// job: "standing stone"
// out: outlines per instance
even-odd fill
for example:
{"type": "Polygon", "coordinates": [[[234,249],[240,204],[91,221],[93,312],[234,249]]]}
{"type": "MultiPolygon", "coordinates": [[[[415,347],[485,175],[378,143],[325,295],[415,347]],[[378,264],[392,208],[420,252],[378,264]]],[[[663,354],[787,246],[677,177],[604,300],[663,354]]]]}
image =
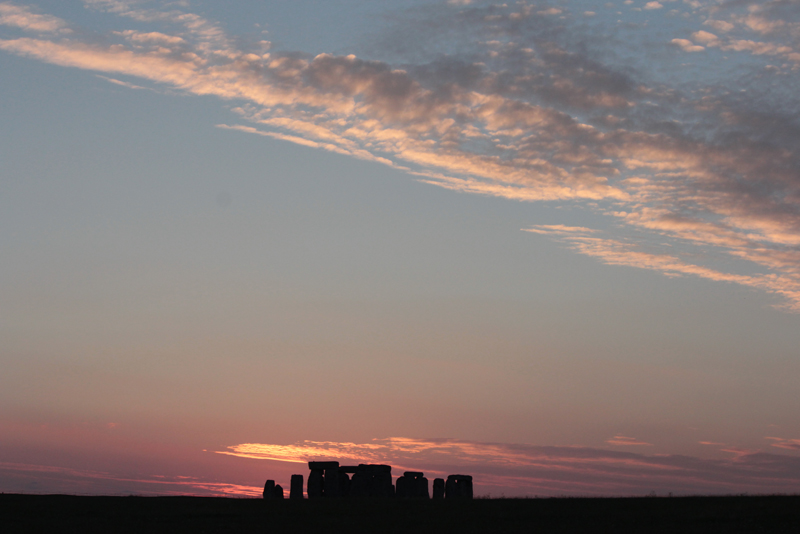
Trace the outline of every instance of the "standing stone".
{"type": "Polygon", "coordinates": [[[472,476],[467,475],[463,475],[462,482],[464,489],[462,493],[463,497],[467,499],[473,499],[473,481],[472,476]]]}
{"type": "Polygon", "coordinates": [[[339,479],[340,497],[349,497],[350,495],[351,482],[350,478],[346,472],[343,472],[341,468],[339,470],[339,479]]]}
{"type": "Polygon", "coordinates": [[[274,498],[277,500],[283,500],[284,498],[284,491],[281,485],[275,485],[274,490],[274,498]]]}
{"type": "Polygon", "coordinates": [[[473,499],[472,477],[468,475],[449,475],[445,487],[445,499],[473,499]]]}
{"type": "Polygon", "coordinates": [[[449,475],[446,482],[445,487],[445,496],[444,494],[445,499],[453,499],[457,498],[457,493],[456,480],[455,475],[449,475]]]}
{"type": "Polygon", "coordinates": [[[371,496],[382,498],[390,498],[395,496],[394,487],[392,483],[391,470],[391,466],[385,465],[370,465],[369,467],[373,474],[372,480],[373,479],[371,496]]]}
{"type": "Polygon", "coordinates": [[[370,493],[370,476],[365,469],[360,466],[353,475],[351,482],[350,493],[350,497],[358,498],[369,497],[370,493]]]}
{"type": "Polygon", "coordinates": [[[416,480],[416,487],[417,491],[415,496],[422,499],[430,499],[429,488],[429,480],[425,477],[421,477],[416,480]]]}
{"type": "Polygon", "coordinates": [[[323,470],[319,469],[312,469],[309,476],[307,487],[308,500],[320,498],[323,496],[323,487],[324,483],[323,470]]]}
{"type": "Polygon", "coordinates": [[[325,469],[324,475],[323,496],[327,498],[336,498],[341,497],[338,467],[338,462],[335,467],[325,469]]]}
{"type": "Polygon", "coordinates": [[[396,484],[396,496],[399,498],[422,498],[426,499],[430,498],[428,487],[428,480],[422,472],[416,472],[406,471],[403,476],[398,478],[396,484]]]}
{"type": "Polygon", "coordinates": [[[409,492],[408,488],[410,480],[404,475],[397,478],[395,486],[397,498],[405,498],[409,497],[409,492]]]}
{"type": "Polygon", "coordinates": [[[395,496],[395,489],[392,481],[391,470],[391,466],[386,465],[364,464],[359,464],[358,468],[356,469],[351,482],[350,495],[356,497],[389,498],[395,496]]]}
{"type": "Polygon", "coordinates": [[[295,474],[291,476],[290,491],[290,500],[303,500],[303,475],[299,474],[295,474]]]}
{"type": "Polygon", "coordinates": [[[274,480],[267,480],[264,487],[263,494],[264,499],[270,500],[274,498],[274,494],[275,482],[274,480]]]}
{"type": "Polygon", "coordinates": [[[445,495],[445,483],[444,479],[440,478],[435,478],[433,484],[433,499],[444,499],[445,495]]]}

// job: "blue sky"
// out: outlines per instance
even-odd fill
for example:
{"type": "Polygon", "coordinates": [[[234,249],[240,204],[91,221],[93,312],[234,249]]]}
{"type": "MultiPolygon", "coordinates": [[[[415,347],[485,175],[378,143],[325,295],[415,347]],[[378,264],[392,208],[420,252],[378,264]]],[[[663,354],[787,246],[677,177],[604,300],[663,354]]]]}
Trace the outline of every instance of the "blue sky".
{"type": "Polygon", "coordinates": [[[658,481],[647,487],[614,479],[613,454],[631,454],[645,462],[709,462],[696,492],[787,491],[798,487],[797,313],[800,308],[800,241],[797,80],[800,62],[800,5],[796,2],[621,2],[342,1],[182,2],[98,0],[0,3],[0,332],[1,485],[4,491],[142,492],[156,477],[195,477],[198,492],[257,487],[271,470],[287,475],[312,441],[341,454],[340,444],[378,443],[385,459],[416,469],[396,444],[411,440],[430,471],[441,440],[457,443],[461,466],[485,474],[480,491],[489,494],[626,494],[665,491],[692,493],[690,482],[658,481]],[[557,483],[528,469],[543,449],[557,472],[576,447],[609,468],[601,477],[582,471],[557,483]],[[772,487],[734,472],[741,462],[781,467],[788,479],[772,487]],[[245,443],[295,448],[283,459],[234,455],[245,443]],[[524,448],[518,478],[499,468],[497,448],[524,448]]]}

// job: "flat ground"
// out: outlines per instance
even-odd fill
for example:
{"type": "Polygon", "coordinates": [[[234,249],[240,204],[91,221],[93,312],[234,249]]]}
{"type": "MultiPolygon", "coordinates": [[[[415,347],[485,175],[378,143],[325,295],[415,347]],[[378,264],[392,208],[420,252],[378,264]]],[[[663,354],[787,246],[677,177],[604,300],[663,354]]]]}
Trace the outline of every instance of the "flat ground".
{"type": "Polygon", "coordinates": [[[257,499],[185,497],[103,497],[23,495],[1,494],[0,499],[0,531],[5,533],[28,532],[76,533],[189,532],[196,534],[221,532],[286,533],[415,533],[430,532],[481,533],[488,532],[511,533],[708,533],[800,533],[800,496],[682,497],[658,498],[622,498],[478,499],[471,501],[337,501],[267,502],[257,499]]]}

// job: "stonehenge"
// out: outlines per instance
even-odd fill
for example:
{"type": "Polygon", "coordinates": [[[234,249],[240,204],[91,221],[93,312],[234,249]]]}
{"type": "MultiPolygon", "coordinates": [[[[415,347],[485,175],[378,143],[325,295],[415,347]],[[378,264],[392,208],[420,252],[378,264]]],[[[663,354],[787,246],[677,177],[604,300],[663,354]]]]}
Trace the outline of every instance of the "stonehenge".
{"type": "MultiPolygon", "coordinates": [[[[339,461],[310,461],[308,464],[310,471],[307,482],[306,493],[308,499],[373,498],[430,499],[429,482],[422,472],[407,471],[397,478],[396,483],[392,483],[391,466],[378,464],[359,464],[355,466],[340,466],[339,461]]],[[[434,479],[432,498],[436,500],[473,499],[472,476],[457,474],[448,476],[446,480],[441,478],[434,479]]],[[[264,487],[263,497],[267,500],[284,500],[283,488],[272,480],[267,480],[264,487]]],[[[303,475],[296,474],[291,477],[289,500],[303,500],[303,475]]]]}
{"type": "Polygon", "coordinates": [[[309,499],[351,497],[394,497],[394,490],[391,477],[391,466],[383,465],[361,464],[357,466],[340,466],[338,462],[308,462],[311,472],[308,483],[307,492],[309,499]]]}

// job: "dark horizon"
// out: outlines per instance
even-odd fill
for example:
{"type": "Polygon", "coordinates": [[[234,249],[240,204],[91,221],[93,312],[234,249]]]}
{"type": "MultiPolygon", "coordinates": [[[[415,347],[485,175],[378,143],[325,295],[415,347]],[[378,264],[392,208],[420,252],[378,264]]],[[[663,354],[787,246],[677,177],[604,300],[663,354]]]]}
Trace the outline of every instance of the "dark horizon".
{"type": "Polygon", "coordinates": [[[20,496],[2,494],[0,498],[0,513],[6,533],[50,530],[90,532],[197,532],[259,531],[265,528],[309,532],[330,529],[332,525],[354,532],[486,532],[491,531],[514,532],[613,532],[617,533],[664,532],[747,534],[752,532],[795,533],[800,525],[800,497],[723,497],[654,499],[650,498],[623,499],[605,498],[583,499],[486,499],[464,500],[374,499],[334,499],[269,501],[249,499],[177,497],[155,498],[116,497],[20,496]]]}

